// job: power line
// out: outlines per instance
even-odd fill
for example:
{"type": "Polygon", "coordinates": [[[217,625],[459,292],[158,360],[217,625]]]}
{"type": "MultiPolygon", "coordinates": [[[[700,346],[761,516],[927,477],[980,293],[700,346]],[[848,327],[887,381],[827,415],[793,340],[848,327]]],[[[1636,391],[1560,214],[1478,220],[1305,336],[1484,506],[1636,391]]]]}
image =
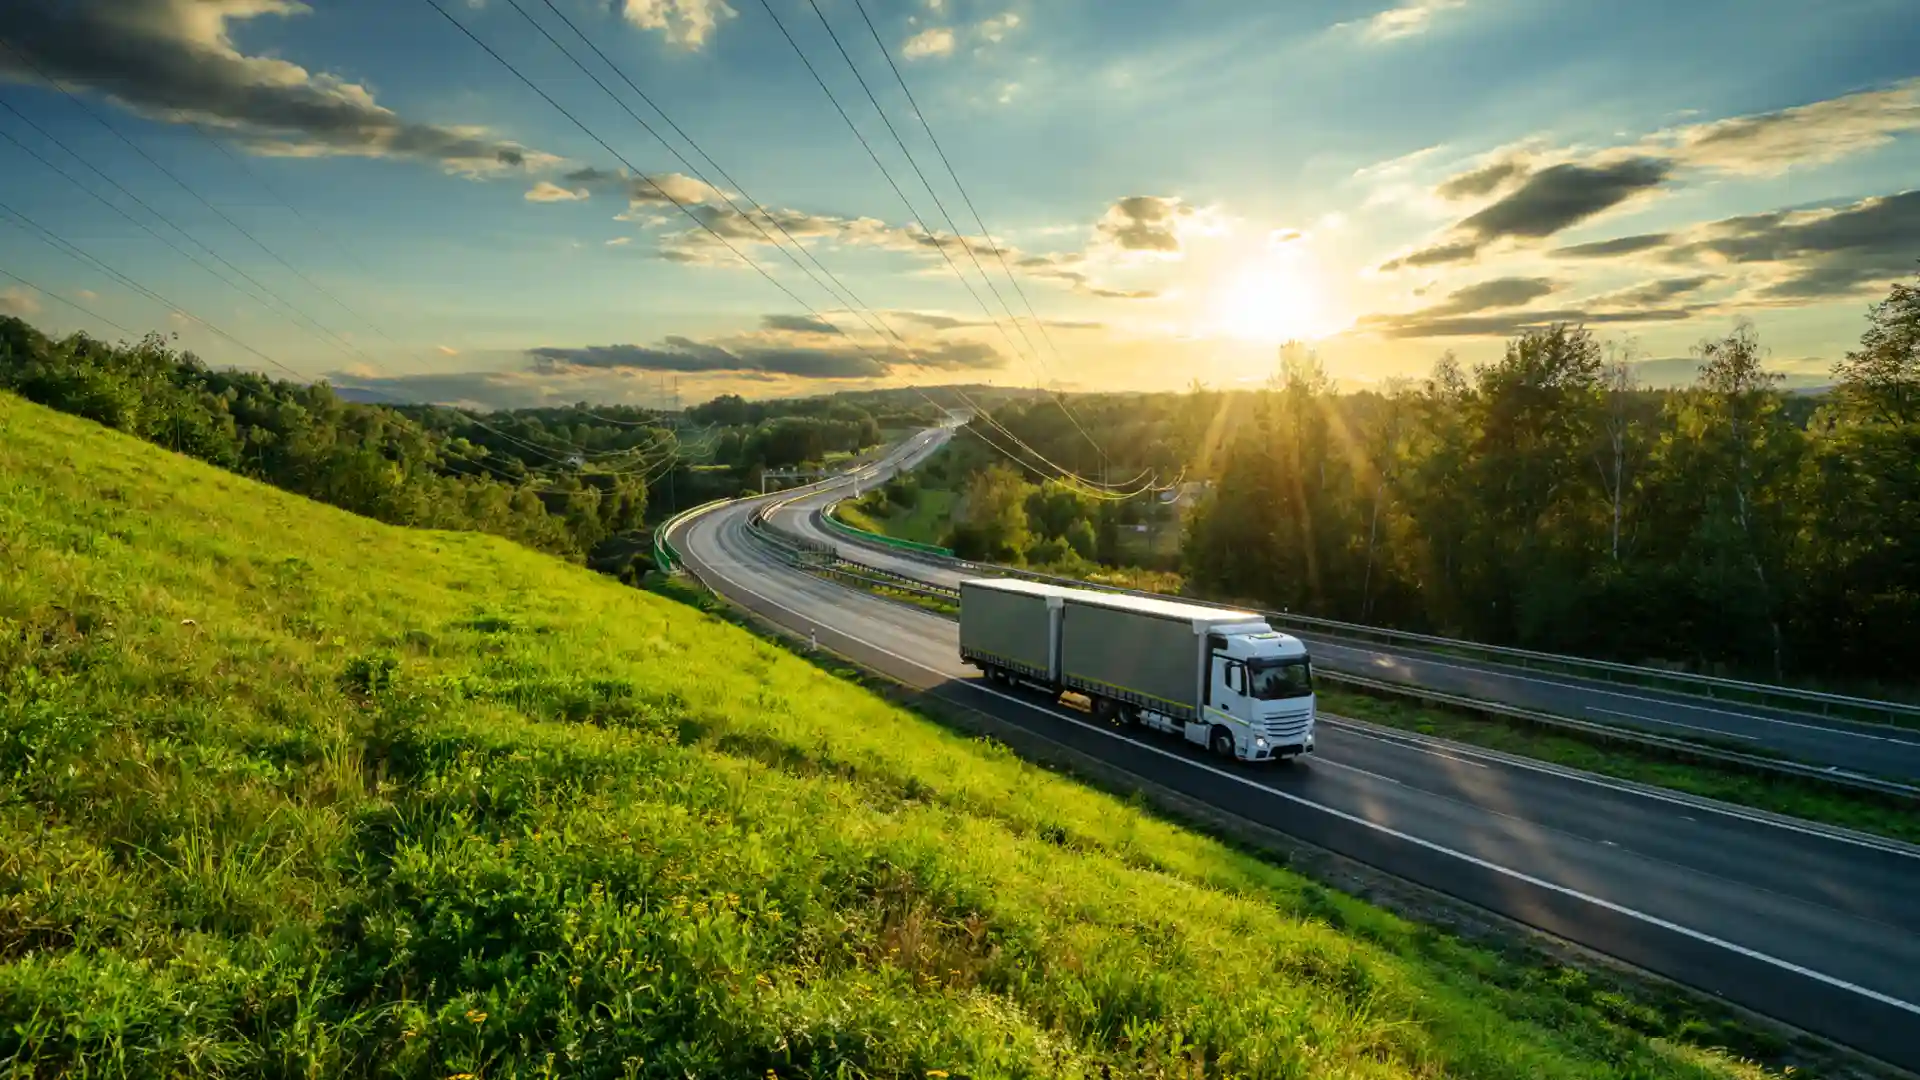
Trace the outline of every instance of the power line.
{"type": "MultiPolygon", "coordinates": [[[[855,0],[855,4],[875,43],[888,65],[915,115],[981,232],[991,246],[1006,277],[1022,300],[1031,320],[1039,330],[1043,339],[1057,357],[1060,351],[1048,332],[1044,321],[1038,315],[1030,298],[1007,262],[1003,245],[995,240],[945,152],[905,80],[903,75],[866,10],[863,0],[855,0]]],[[[1068,406],[1062,396],[1055,392],[1054,398],[1076,427],[1100,455],[1104,463],[1107,454],[1068,406]]],[[[1018,326],[1018,321],[1009,308],[1009,314],[1018,326]]],[[[987,276],[982,269],[983,277],[987,276]]]]}
{"type": "Polygon", "coordinates": [[[686,204],[669,193],[545,91],[457,19],[436,0],[423,0],[461,33],[478,46],[606,151],[617,159],[659,195],[804,310],[845,337],[868,360],[884,371],[888,366],[868,352],[841,329],[775,277],[750,256],[743,252],[686,204]]]}
{"type": "MultiPolygon", "coordinates": [[[[938,233],[928,227],[917,209],[823,78],[810,59],[767,0],[761,0],[762,5],[847,126],[875,164],[915,221],[961,282],[1016,355],[1020,355],[1019,347],[948,252],[938,233]]],[[[964,246],[965,237],[959,238],[964,246]]]]}
{"type": "MultiPolygon", "coordinates": [[[[784,22],[773,9],[769,0],[761,0],[762,5],[791,47],[847,126],[870,157],[920,228],[927,235],[955,275],[959,278],[982,311],[1001,334],[1017,357],[1022,355],[1019,347],[1007,332],[1005,327],[973,286],[965,274],[947,251],[938,234],[928,227],[918,211],[880,157],[852,119],[805,52],[791,33],[784,22]]],[[[857,68],[824,17],[815,5],[814,9],[836,44],[876,109],[905,152],[905,146],[871,92],[857,68]]],[[[1011,432],[1003,427],[999,428],[1017,443],[1056,470],[1070,475],[1072,470],[1067,470],[1049,461],[1032,448],[1028,447],[1011,432]]],[[[990,414],[974,405],[961,391],[953,390],[955,394],[972,407],[990,424],[1000,426],[990,414]]],[[[1085,486],[1095,488],[1100,486],[1079,477],[1075,477],[1085,486]]],[[[963,236],[958,236],[955,228],[956,238],[971,252],[971,247],[963,236]]],[[[929,193],[933,193],[932,185],[927,185],[929,193]]],[[[913,164],[911,154],[908,152],[909,163],[913,164]]],[[[924,174],[921,174],[922,183],[926,183],[924,174]]],[[[915,171],[919,173],[918,164],[914,164],[915,171]]],[[[938,405],[929,398],[929,403],[938,405]]],[[[974,261],[978,267],[977,256],[974,261]]],[[[980,272],[985,276],[983,267],[980,272]]],[[[935,193],[935,202],[939,201],[935,193]]],[[[993,283],[988,279],[990,287],[993,283]]]]}
{"type": "MultiPolygon", "coordinates": [[[[910,167],[927,191],[961,248],[967,255],[1027,344],[1029,351],[1038,354],[1031,338],[1020,324],[994,282],[979,261],[973,246],[948,213],[943,201],[922,170],[846,48],[815,0],[806,0],[853,74],[862,90],[907,160],[910,167]]],[[[987,315],[999,322],[989,309],[987,315]]]]}
{"type": "Polygon", "coordinates": [[[316,292],[361,321],[371,323],[348,306],[331,292],[314,281],[205,197],[197,190],[157,160],[99,112],[52,77],[31,58],[12,45],[6,38],[0,36],[0,46],[33,69],[44,81],[126,145],[153,167],[249,241],[316,292]]]}
{"type": "Polygon", "coordinates": [[[159,221],[279,304],[286,311],[280,311],[260,295],[246,290],[105,198],[7,132],[0,130],[0,135],[67,179],[82,190],[197,265],[218,280],[269,311],[282,316],[291,315],[324,338],[330,339],[344,349],[349,347],[336,333],[316,321],[247,272],[238,267],[79,154],[1,97],[0,105],[62,151],[113,187],[159,221]]]}
{"type": "Polygon", "coordinates": [[[136,333],[124,326],[107,318],[76,302],[59,295],[1,267],[0,274],[60,303],[76,310],[98,321],[131,336],[136,333]]]}
{"type": "Polygon", "coordinates": [[[861,310],[872,312],[872,308],[859,298],[846,283],[825,266],[787,227],[777,215],[749,193],[689,135],[562,11],[550,0],[541,0],[618,77],[644,102],[730,186],[735,189],[803,255],[835,284],[829,286],[777,242],[754,215],[742,209],[720,185],[715,184],[586,68],[579,60],[532,19],[516,0],[508,0],[512,5],[628,114],[666,148],[680,163],[717,194],[765,239],[839,302],[847,303],[850,310],[878,335],[885,337],[887,332],[861,314],[861,310]]]}

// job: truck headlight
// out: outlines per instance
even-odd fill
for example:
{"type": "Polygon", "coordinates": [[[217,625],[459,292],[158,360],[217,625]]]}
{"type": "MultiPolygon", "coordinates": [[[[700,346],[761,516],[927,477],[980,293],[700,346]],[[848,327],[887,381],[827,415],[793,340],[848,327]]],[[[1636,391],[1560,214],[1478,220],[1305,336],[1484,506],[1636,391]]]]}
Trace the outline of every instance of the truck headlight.
{"type": "Polygon", "coordinates": [[[1269,745],[1267,740],[1263,737],[1257,737],[1255,740],[1255,747],[1259,749],[1266,749],[1269,745]]]}

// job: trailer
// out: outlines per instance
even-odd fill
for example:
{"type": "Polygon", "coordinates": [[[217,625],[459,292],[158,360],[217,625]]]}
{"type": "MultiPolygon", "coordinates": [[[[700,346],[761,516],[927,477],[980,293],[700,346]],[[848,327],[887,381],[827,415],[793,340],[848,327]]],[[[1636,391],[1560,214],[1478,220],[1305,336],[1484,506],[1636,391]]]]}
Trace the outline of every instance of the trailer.
{"type": "Polygon", "coordinates": [[[1310,658],[1301,640],[1274,630],[1260,614],[1164,598],[1104,592],[1013,579],[985,578],[961,581],[960,653],[963,661],[980,668],[989,679],[1085,696],[1098,719],[1175,734],[1239,761],[1269,761],[1290,758],[1313,750],[1315,707],[1310,658]]]}

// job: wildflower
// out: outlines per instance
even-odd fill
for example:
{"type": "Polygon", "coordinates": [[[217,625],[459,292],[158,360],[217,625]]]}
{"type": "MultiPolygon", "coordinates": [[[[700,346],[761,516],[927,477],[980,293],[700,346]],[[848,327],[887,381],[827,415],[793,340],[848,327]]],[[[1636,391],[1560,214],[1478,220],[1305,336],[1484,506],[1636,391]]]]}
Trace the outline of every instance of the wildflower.
{"type": "Polygon", "coordinates": [[[926,1076],[930,1078],[935,1078],[935,1080],[943,1080],[949,1075],[947,1071],[943,1070],[928,1070],[926,1076]]]}
{"type": "Polygon", "coordinates": [[[476,1009],[468,1011],[465,1015],[468,1020],[475,1024],[483,1023],[487,1018],[488,1014],[482,1010],[476,1009]]]}

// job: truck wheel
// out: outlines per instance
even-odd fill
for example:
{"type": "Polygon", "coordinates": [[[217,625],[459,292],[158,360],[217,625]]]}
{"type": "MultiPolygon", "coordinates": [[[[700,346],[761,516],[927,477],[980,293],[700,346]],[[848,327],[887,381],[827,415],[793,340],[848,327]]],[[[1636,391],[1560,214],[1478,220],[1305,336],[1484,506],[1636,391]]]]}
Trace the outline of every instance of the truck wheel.
{"type": "Polygon", "coordinates": [[[1119,704],[1111,699],[1103,698],[1096,698],[1093,702],[1092,712],[1095,719],[1103,723],[1114,723],[1119,715],[1119,704]]]}
{"type": "Polygon", "coordinates": [[[1223,727],[1215,727],[1211,739],[1211,747],[1215,753],[1225,758],[1232,759],[1234,755],[1234,741],[1229,731],[1223,727]]]}

